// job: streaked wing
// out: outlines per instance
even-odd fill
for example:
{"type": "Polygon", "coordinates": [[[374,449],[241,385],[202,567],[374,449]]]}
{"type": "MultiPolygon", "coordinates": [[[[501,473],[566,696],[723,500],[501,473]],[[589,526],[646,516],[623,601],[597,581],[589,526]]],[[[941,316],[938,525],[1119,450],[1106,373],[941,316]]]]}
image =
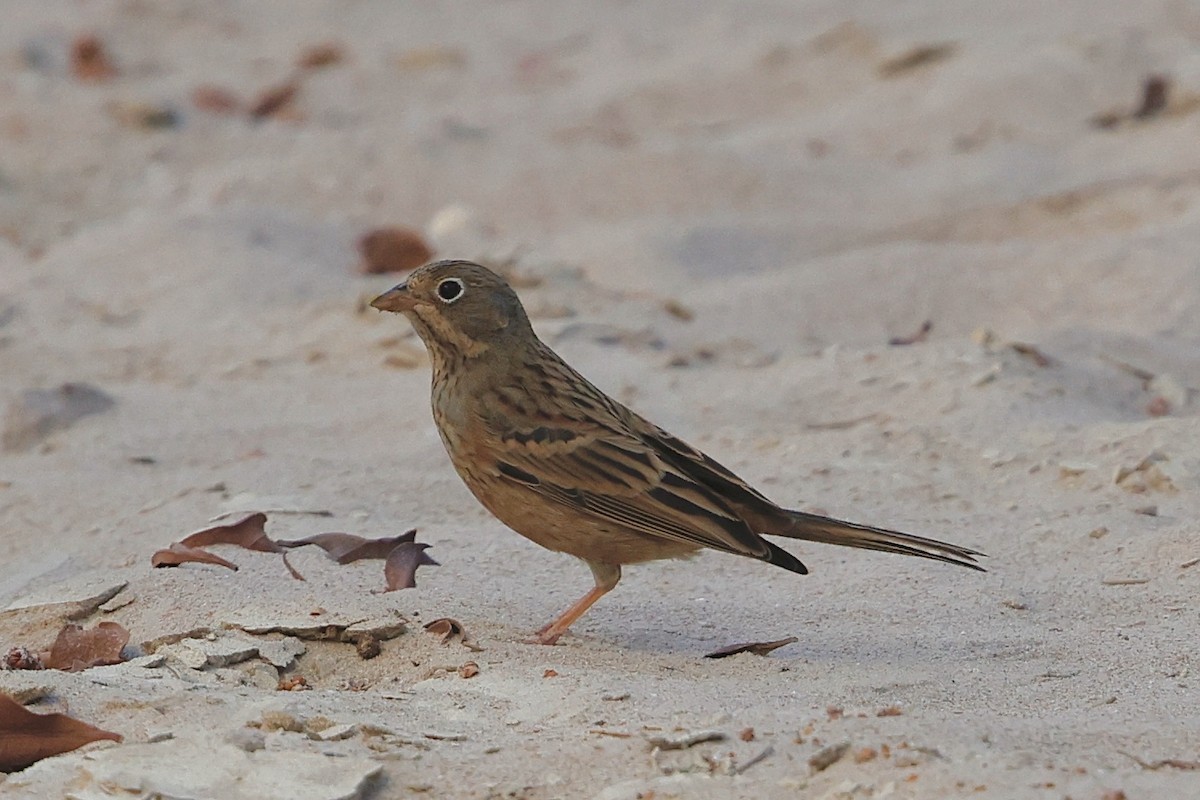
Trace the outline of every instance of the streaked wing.
{"type": "Polygon", "coordinates": [[[499,432],[505,446],[496,453],[498,475],[526,486],[553,501],[600,520],[651,535],[757,558],[767,558],[772,548],[754,533],[716,492],[664,461],[649,444],[621,430],[619,420],[612,418],[612,428],[595,419],[562,421],[563,427],[542,426],[499,432]]]}
{"type": "Polygon", "coordinates": [[[732,503],[734,507],[743,506],[758,513],[769,512],[776,509],[776,505],[734,473],[704,453],[630,411],[631,418],[628,422],[629,427],[668,464],[693,480],[707,487],[732,503]]]}

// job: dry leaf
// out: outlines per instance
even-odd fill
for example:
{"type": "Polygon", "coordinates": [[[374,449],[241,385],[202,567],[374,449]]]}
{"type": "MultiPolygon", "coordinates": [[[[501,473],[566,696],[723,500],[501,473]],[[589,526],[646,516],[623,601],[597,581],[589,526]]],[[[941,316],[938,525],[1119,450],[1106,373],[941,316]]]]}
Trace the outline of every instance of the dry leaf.
{"type": "Polygon", "coordinates": [[[251,118],[260,119],[278,115],[293,101],[299,90],[300,84],[294,81],[290,81],[281,85],[264,90],[252,104],[250,110],[251,118]]]}
{"type": "Polygon", "coordinates": [[[1133,119],[1148,119],[1161,113],[1168,106],[1168,94],[1171,87],[1171,81],[1167,76],[1159,75],[1151,75],[1144,80],[1142,90],[1142,96],[1139,106],[1132,114],[1133,119]]]}
{"type": "Polygon", "coordinates": [[[749,652],[757,655],[764,656],[776,649],[798,641],[798,636],[779,640],[766,642],[754,642],[731,645],[706,654],[705,658],[718,659],[745,652],[749,652]]]}
{"type": "Polygon", "coordinates": [[[457,639],[464,646],[474,651],[480,651],[484,649],[476,644],[460,622],[452,618],[440,618],[425,624],[425,630],[439,637],[442,644],[447,644],[451,641],[457,639]]]}
{"type": "Polygon", "coordinates": [[[72,44],[70,57],[72,74],[79,80],[87,82],[104,82],[116,76],[117,70],[108,55],[101,40],[95,35],[85,34],[76,38],[72,44]]]}
{"type": "Polygon", "coordinates": [[[176,566],[187,561],[197,561],[222,565],[237,570],[235,565],[210,553],[196,549],[218,544],[231,544],[255,551],[282,554],[283,563],[294,579],[301,580],[305,579],[288,561],[285,547],[271,539],[265,534],[266,515],[259,511],[230,524],[211,527],[191,534],[168,548],[157,552],[152,557],[152,566],[176,566]],[[173,560],[184,555],[188,556],[182,560],[173,560]]]}
{"type": "Polygon", "coordinates": [[[326,42],[310,46],[304,50],[297,61],[297,66],[308,69],[315,69],[333,65],[341,62],[344,58],[343,48],[336,42],[326,42]]]}
{"type": "Polygon", "coordinates": [[[0,694],[0,773],[23,769],[44,758],[68,752],[90,742],[107,739],[120,742],[123,738],[118,734],[102,730],[59,713],[41,715],[31,712],[6,695],[0,694]]]}
{"type": "Polygon", "coordinates": [[[395,272],[406,272],[416,269],[433,258],[434,252],[419,232],[406,228],[397,226],[374,229],[368,232],[359,239],[358,248],[363,261],[359,269],[366,274],[379,274],[395,272]]]}
{"type": "Polygon", "coordinates": [[[45,661],[47,668],[76,672],[95,666],[122,663],[121,651],[131,638],[129,632],[117,623],[105,621],[86,631],[78,625],[68,624],[61,629],[45,661]]]}
{"type": "Polygon", "coordinates": [[[392,549],[388,555],[385,564],[386,592],[416,587],[415,574],[418,567],[425,565],[439,566],[441,565],[424,551],[431,546],[427,543],[403,542],[392,549]]]}
{"type": "Polygon", "coordinates": [[[352,534],[340,532],[323,533],[302,539],[281,541],[277,544],[283,548],[294,548],[307,545],[315,545],[322,548],[331,559],[342,565],[365,559],[385,559],[398,545],[415,542],[416,529],[410,529],[402,534],[392,537],[370,539],[352,534]]]}
{"type": "Polygon", "coordinates": [[[283,548],[265,534],[266,515],[260,512],[249,515],[236,522],[225,525],[216,526],[193,533],[181,540],[181,544],[190,547],[205,547],[217,544],[234,544],[250,550],[265,552],[283,552],[283,548]]]}
{"type": "Polygon", "coordinates": [[[240,102],[232,92],[224,88],[212,85],[200,85],[193,89],[191,99],[193,106],[200,110],[216,114],[231,114],[239,110],[240,102]]]}
{"type": "Polygon", "coordinates": [[[878,70],[881,77],[890,78],[917,68],[943,60],[951,56],[955,50],[955,45],[948,43],[933,44],[917,46],[880,64],[878,70]]]}
{"type": "Polygon", "coordinates": [[[237,572],[238,566],[221,557],[199,548],[189,547],[179,542],[174,542],[167,548],[156,551],[152,556],[151,562],[153,567],[174,567],[186,563],[207,563],[225,567],[237,572]]]}
{"type": "Polygon", "coordinates": [[[932,330],[933,324],[931,320],[926,320],[917,331],[910,335],[899,337],[893,337],[889,339],[888,344],[894,346],[905,346],[923,342],[927,340],[929,334],[932,330]]]}
{"type": "Polygon", "coordinates": [[[1053,365],[1054,361],[1033,345],[1018,342],[1014,342],[1009,345],[1015,352],[1032,360],[1037,367],[1045,368],[1053,365]]]}

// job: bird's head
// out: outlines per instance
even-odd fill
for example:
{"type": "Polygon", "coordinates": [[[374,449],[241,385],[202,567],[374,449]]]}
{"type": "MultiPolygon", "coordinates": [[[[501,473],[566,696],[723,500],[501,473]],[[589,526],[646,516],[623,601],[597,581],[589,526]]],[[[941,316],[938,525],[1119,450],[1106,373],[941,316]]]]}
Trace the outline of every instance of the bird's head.
{"type": "Polygon", "coordinates": [[[499,275],[478,264],[460,260],[444,260],[428,264],[413,272],[406,281],[375,298],[370,305],[379,310],[405,314],[434,357],[454,355],[473,357],[501,345],[525,340],[532,332],[527,316],[515,292],[499,275]]]}

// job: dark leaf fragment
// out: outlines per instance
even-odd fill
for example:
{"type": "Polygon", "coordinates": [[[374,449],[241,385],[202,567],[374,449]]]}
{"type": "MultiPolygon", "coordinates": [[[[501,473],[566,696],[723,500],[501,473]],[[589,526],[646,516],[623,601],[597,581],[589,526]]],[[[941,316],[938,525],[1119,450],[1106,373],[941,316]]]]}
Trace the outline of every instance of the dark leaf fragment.
{"type": "Polygon", "coordinates": [[[265,532],[266,517],[264,513],[258,512],[249,515],[239,521],[225,525],[216,526],[196,532],[184,538],[180,543],[189,547],[205,547],[217,544],[234,544],[250,550],[265,552],[283,552],[283,548],[268,537],[265,532]]]}
{"type": "Polygon", "coordinates": [[[766,642],[754,642],[731,645],[706,654],[704,658],[715,659],[722,658],[741,653],[747,652],[762,656],[767,655],[774,650],[784,646],[798,641],[798,637],[794,636],[779,640],[766,642]]]}
{"type": "Polygon", "coordinates": [[[892,346],[905,346],[923,342],[927,340],[929,334],[932,330],[933,324],[931,320],[925,320],[917,331],[910,335],[890,338],[888,344],[892,346]]]}
{"type": "Polygon", "coordinates": [[[42,715],[31,712],[6,695],[0,694],[0,771],[7,772],[23,769],[44,758],[68,752],[93,741],[104,740],[122,741],[122,737],[118,734],[102,730],[60,713],[42,715]]]}
{"type": "Polygon", "coordinates": [[[425,565],[438,566],[441,565],[424,551],[431,546],[427,543],[418,543],[409,541],[396,545],[387,556],[384,569],[386,585],[386,592],[416,587],[415,574],[418,567],[425,565]]]}
{"type": "Polygon", "coordinates": [[[174,567],[186,563],[207,563],[225,567],[237,571],[237,565],[217,555],[199,548],[189,547],[179,542],[174,542],[167,548],[156,551],[152,556],[151,562],[153,567],[174,567]]]}
{"type": "Polygon", "coordinates": [[[464,646],[474,651],[480,651],[484,649],[476,644],[472,638],[466,631],[462,623],[452,618],[440,618],[425,624],[425,630],[439,637],[442,644],[447,644],[456,638],[464,646]]]}
{"type": "Polygon", "coordinates": [[[398,545],[415,542],[416,529],[412,529],[396,536],[370,539],[352,534],[340,532],[323,533],[302,539],[281,541],[276,544],[283,548],[293,548],[308,545],[315,545],[322,548],[331,559],[342,565],[365,559],[385,559],[398,545]]]}

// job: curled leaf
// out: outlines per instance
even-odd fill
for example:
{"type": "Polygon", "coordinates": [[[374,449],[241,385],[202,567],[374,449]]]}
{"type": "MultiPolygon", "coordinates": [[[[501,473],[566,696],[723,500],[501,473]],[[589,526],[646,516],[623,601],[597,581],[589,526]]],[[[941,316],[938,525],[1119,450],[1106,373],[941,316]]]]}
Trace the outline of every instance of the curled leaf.
{"type": "Polygon", "coordinates": [[[196,532],[184,538],[180,543],[189,547],[205,547],[218,544],[232,544],[251,550],[263,552],[283,552],[283,548],[265,534],[266,514],[258,512],[249,515],[238,521],[227,525],[216,526],[196,532]]]}
{"type": "Polygon", "coordinates": [[[190,547],[180,542],[174,542],[167,548],[158,550],[152,556],[151,561],[152,567],[174,567],[186,563],[206,563],[225,567],[235,571],[239,570],[237,565],[217,555],[196,547],[190,547]]]}
{"type": "Polygon", "coordinates": [[[68,752],[90,742],[101,740],[121,741],[122,737],[118,734],[103,730],[59,713],[41,715],[31,712],[6,695],[0,694],[0,771],[7,772],[23,769],[44,758],[68,752]]]}
{"type": "Polygon", "coordinates": [[[705,655],[705,658],[714,659],[723,658],[748,651],[756,655],[764,656],[776,649],[798,641],[798,637],[789,637],[780,640],[765,642],[754,642],[731,645],[717,650],[705,655]]]}
{"type": "Polygon", "coordinates": [[[427,543],[419,543],[408,541],[396,545],[387,556],[384,568],[387,592],[416,587],[415,576],[417,568],[423,565],[439,566],[441,565],[424,551],[431,546],[427,543]]]}
{"type": "Polygon", "coordinates": [[[285,547],[268,537],[265,531],[267,517],[264,513],[256,512],[230,524],[211,527],[191,534],[168,548],[157,551],[152,557],[152,567],[175,566],[189,562],[210,563],[237,570],[237,565],[200,548],[221,544],[235,545],[253,551],[283,554],[284,565],[295,579],[304,580],[303,576],[288,562],[285,547]]]}
{"type": "Polygon", "coordinates": [[[476,644],[472,638],[466,631],[462,623],[452,618],[438,618],[424,625],[425,630],[439,637],[442,644],[447,644],[451,641],[457,639],[467,648],[477,652],[484,649],[476,644]]]}
{"type": "Polygon", "coordinates": [[[122,662],[121,652],[130,639],[130,633],[118,623],[105,621],[86,631],[80,625],[68,624],[61,629],[45,661],[48,668],[72,672],[82,671],[91,667],[122,662]]]}
{"type": "Polygon", "coordinates": [[[365,559],[386,559],[398,545],[415,542],[416,529],[411,529],[397,536],[373,539],[342,532],[323,533],[302,539],[282,541],[278,542],[279,547],[292,548],[308,545],[316,545],[324,550],[329,558],[342,565],[365,559]]]}

